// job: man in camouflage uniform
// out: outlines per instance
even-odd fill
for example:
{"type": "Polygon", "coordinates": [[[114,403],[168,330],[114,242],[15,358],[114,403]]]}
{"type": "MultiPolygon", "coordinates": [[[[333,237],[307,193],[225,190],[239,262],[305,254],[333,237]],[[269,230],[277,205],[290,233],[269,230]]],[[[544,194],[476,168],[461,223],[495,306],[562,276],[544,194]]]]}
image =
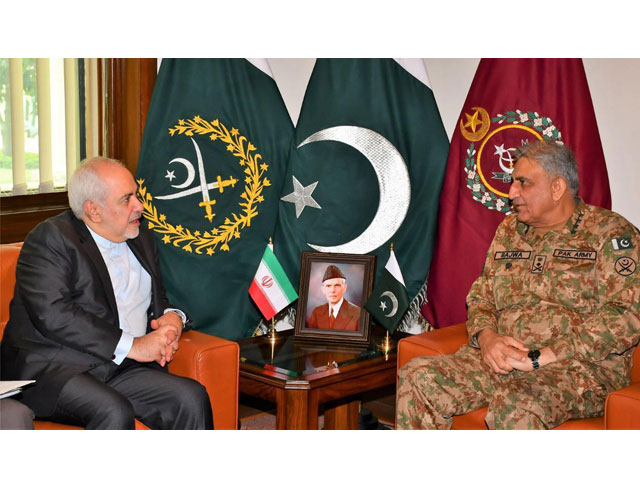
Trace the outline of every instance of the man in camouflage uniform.
{"type": "Polygon", "coordinates": [[[515,211],[500,224],[488,252],[482,274],[473,284],[467,298],[469,343],[452,355],[414,358],[399,370],[396,417],[398,428],[451,428],[452,417],[489,405],[485,421],[489,428],[552,428],[567,420],[602,415],[607,394],[629,384],[633,350],[640,338],[640,234],[632,224],[613,212],[586,204],[577,196],[578,184],[577,168],[572,153],[561,145],[540,142],[522,147],[519,152],[509,196],[515,211]]]}

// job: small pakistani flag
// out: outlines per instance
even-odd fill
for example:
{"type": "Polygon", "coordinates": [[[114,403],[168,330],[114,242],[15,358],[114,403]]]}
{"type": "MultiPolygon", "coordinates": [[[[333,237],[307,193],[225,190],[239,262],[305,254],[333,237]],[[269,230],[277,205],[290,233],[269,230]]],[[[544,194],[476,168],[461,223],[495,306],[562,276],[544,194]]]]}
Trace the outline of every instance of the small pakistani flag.
{"type": "Polygon", "coordinates": [[[370,313],[378,323],[385,327],[391,333],[393,333],[406,311],[410,303],[402,274],[393,250],[391,250],[389,259],[377,282],[374,290],[364,306],[370,313]]]}
{"type": "Polygon", "coordinates": [[[621,238],[614,238],[610,241],[612,242],[613,250],[622,250],[629,249],[633,248],[633,243],[632,245],[631,237],[623,237],[621,238]]]}

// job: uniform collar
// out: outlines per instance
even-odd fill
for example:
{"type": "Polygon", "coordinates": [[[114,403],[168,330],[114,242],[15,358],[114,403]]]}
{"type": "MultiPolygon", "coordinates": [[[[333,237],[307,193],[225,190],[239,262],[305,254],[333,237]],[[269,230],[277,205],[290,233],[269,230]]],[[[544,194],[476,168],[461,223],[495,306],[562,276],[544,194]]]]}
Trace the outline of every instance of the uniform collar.
{"type": "Polygon", "coordinates": [[[563,228],[562,233],[565,234],[575,235],[581,227],[584,217],[586,213],[586,204],[580,197],[576,197],[576,207],[572,215],[568,220],[563,228]]]}

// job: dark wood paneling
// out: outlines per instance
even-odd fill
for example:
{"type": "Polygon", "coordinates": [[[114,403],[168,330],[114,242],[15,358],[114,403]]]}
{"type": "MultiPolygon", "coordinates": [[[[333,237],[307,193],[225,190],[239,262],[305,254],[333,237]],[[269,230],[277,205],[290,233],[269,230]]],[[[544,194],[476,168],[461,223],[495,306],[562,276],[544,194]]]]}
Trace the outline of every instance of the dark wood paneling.
{"type": "Polygon", "coordinates": [[[27,234],[39,223],[50,217],[58,214],[68,209],[68,200],[66,192],[59,193],[35,194],[7,197],[0,197],[0,243],[10,243],[23,241],[27,234]]]}
{"type": "Polygon", "coordinates": [[[107,87],[108,97],[106,115],[110,128],[107,134],[107,155],[122,160],[132,173],[135,173],[147,114],[156,78],[157,59],[112,59],[110,67],[107,71],[107,87]]]}

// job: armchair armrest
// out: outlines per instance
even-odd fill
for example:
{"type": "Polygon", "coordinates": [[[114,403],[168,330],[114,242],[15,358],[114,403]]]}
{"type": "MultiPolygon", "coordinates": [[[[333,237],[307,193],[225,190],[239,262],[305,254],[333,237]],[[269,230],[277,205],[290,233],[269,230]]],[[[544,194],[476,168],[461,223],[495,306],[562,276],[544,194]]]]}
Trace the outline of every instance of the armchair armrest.
{"type": "Polygon", "coordinates": [[[640,429],[640,382],[634,382],[630,385],[608,395],[605,405],[605,429],[615,429],[622,430],[631,429],[636,430],[640,429]]]}
{"type": "Polygon", "coordinates": [[[466,327],[466,322],[404,338],[399,341],[398,346],[398,369],[413,358],[419,356],[431,356],[454,353],[463,345],[467,343],[468,339],[466,327]]]}
{"type": "Polygon", "coordinates": [[[205,387],[209,395],[213,411],[214,423],[214,428],[235,430],[238,426],[238,392],[239,370],[239,347],[237,343],[200,332],[191,330],[184,333],[181,338],[179,348],[173,360],[169,365],[170,373],[195,379],[205,387]]]}

